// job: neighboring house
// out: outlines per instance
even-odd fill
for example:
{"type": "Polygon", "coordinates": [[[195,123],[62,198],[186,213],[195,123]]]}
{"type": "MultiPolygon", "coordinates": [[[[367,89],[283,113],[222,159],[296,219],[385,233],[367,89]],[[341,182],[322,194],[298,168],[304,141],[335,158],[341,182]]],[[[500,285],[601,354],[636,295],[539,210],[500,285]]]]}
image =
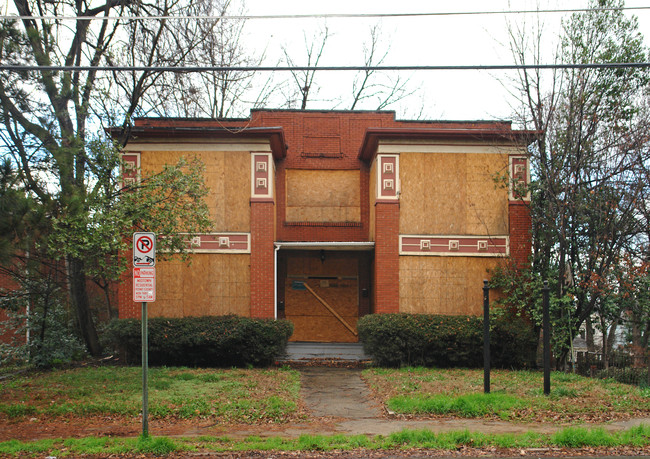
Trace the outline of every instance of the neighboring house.
{"type": "MultiPolygon", "coordinates": [[[[603,356],[603,333],[598,327],[594,327],[593,334],[593,341],[594,347],[593,352],[589,351],[586,338],[587,334],[586,325],[583,323],[580,328],[578,336],[575,337],[572,343],[571,356],[572,354],[572,362],[577,362],[588,355],[598,361],[602,360],[603,356]]],[[[627,343],[627,337],[630,332],[625,323],[619,323],[615,331],[614,341],[612,344],[612,349],[608,351],[608,354],[624,349],[627,343]]]]}
{"type": "MultiPolygon", "coordinates": [[[[528,196],[519,196],[520,188],[508,187],[509,180],[525,186],[529,180],[527,148],[530,132],[512,130],[509,122],[395,121],[394,112],[253,110],[249,119],[212,120],[151,118],[136,120],[122,157],[132,167],[129,179],[137,179],[137,171],[152,172],[182,156],[198,156],[206,165],[205,181],[210,190],[208,201],[215,232],[198,236],[191,241],[194,253],[190,267],[180,260],[157,263],[157,300],[149,307],[150,315],[168,317],[236,314],[255,317],[286,318],[296,324],[292,341],[356,342],[356,320],[367,313],[397,313],[478,314],[482,311],[482,287],[489,270],[508,259],[525,266],[531,248],[528,196]]],[[[132,302],[132,282],[128,279],[120,286],[119,317],[139,317],[140,305],[132,302]]]]}

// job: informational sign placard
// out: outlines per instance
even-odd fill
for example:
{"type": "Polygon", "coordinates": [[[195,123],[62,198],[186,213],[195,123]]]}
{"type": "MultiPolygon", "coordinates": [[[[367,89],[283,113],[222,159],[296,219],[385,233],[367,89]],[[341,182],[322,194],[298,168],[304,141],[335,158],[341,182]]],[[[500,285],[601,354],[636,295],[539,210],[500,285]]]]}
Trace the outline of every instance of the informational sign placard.
{"type": "Polygon", "coordinates": [[[136,232],[133,237],[133,267],[154,267],[156,260],[155,233],[147,232],[136,232]]]}
{"type": "Polygon", "coordinates": [[[155,301],[156,293],[156,275],[155,268],[146,268],[134,267],[133,272],[133,302],[145,302],[149,303],[155,301]]]}

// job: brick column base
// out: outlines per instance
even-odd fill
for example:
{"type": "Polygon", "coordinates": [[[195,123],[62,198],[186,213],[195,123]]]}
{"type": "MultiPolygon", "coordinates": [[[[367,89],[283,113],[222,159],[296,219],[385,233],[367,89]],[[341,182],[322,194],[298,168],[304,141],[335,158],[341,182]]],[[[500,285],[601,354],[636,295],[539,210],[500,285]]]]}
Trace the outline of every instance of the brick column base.
{"type": "Polygon", "coordinates": [[[251,202],[251,263],[250,267],[251,283],[251,297],[250,316],[256,318],[275,318],[274,279],[274,233],[275,213],[274,202],[251,202]]]}
{"type": "Polygon", "coordinates": [[[399,312],[399,203],[395,202],[387,203],[377,202],[375,206],[375,269],[373,274],[374,280],[375,298],[374,313],[394,313],[399,312]]]}

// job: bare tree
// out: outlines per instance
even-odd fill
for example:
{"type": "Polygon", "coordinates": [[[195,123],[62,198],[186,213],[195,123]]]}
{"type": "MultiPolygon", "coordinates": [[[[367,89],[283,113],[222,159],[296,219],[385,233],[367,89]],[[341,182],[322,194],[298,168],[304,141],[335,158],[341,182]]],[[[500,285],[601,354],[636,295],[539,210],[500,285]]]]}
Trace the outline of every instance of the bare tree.
{"type": "MultiPolygon", "coordinates": [[[[217,71],[193,72],[167,72],[157,77],[151,90],[145,93],[142,102],[143,109],[159,116],[175,116],[221,118],[242,115],[246,109],[262,106],[268,99],[275,88],[273,74],[263,77],[258,73],[250,71],[226,70],[217,71]]],[[[208,18],[193,21],[190,28],[173,28],[175,36],[180,34],[180,49],[187,52],[178,55],[183,58],[185,64],[190,66],[235,67],[254,67],[262,64],[265,58],[265,52],[257,55],[245,47],[244,36],[245,21],[240,19],[230,19],[225,16],[241,16],[245,14],[243,4],[238,11],[231,12],[234,3],[230,0],[198,0],[188,5],[190,15],[216,17],[216,19],[208,18]]]]}
{"type": "MultiPolygon", "coordinates": [[[[556,322],[554,330],[559,361],[566,358],[571,340],[582,323],[596,313],[611,326],[621,314],[614,310],[610,292],[618,288],[615,271],[622,257],[643,239],[643,228],[638,217],[637,202],[647,193],[648,181],[640,180],[642,164],[647,164],[648,136],[638,128],[640,112],[639,102],[648,82],[648,72],[641,69],[603,69],[569,68],[544,79],[545,74],[535,70],[519,70],[515,88],[520,104],[519,123],[538,132],[531,150],[531,166],[533,173],[531,212],[533,222],[534,272],[543,278],[554,278],[555,294],[552,303],[556,322]]],[[[642,62],[647,54],[635,19],[624,16],[621,0],[592,1],[590,11],[573,15],[563,23],[562,43],[557,58],[561,63],[578,64],[598,62],[642,62]]],[[[517,64],[541,63],[542,28],[530,36],[523,29],[510,28],[511,48],[517,64]]]]}
{"type": "MultiPolygon", "coordinates": [[[[300,94],[300,106],[302,110],[306,109],[310,94],[312,95],[318,90],[314,86],[314,81],[316,69],[299,71],[297,70],[291,70],[291,75],[295,83],[294,90],[297,86],[297,94],[300,94]]],[[[329,37],[329,29],[327,27],[312,37],[309,42],[305,33],[304,37],[307,57],[306,67],[317,67],[322,56],[329,37]]],[[[291,67],[297,66],[286,47],[282,48],[287,65],[291,67]]]]}
{"type": "Polygon", "coordinates": [[[380,66],[384,63],[390,52],[390,47],[387,47],[382,53],[380,49],[381,29],[379,25],[374,25],[370,30],[370,40],[364,43],[364,66],[367,68],[361,72],[354,78],[352,86],[353,99],[349,110],[354,110],[358,104],[371,99],[376,101],[376,110],[381,110],[393,103],[397,102],[413,94],[415,90],[408,90],[409,79],[403,80],[398,73],[394,79],[391,79],[385,75],[381,76],[375,67],[380,66]]]}
{"type": "MultiPolygon", "coordinates": [[[[57,65],[85,67],[90,69],[57,71],[38,69],[19,73],[5,70],[0,72],[0,138],[3,157],[9,158],[16,167],[20,187],[34,199],[34,204],[47,218],[43,227],[31,227],[33,244],[29,250],[40,249],[42,258],[59,261],[64,268],[68,296],[81,335],[91,355],[101,354],[101,346],[91,311],[88,282],[94,267],[105,268],[104,261],[117,253],[116,247],[125,241],[115,223],[131,229],[136,221],[128,208],[120,217],[112,213],[119,206],[128,203],[128,199],[119,199],[119,157],[113,149],[98,141],[93,128],[99,124],[106,108],[111,116],[124,109],[125,116],[124,126],[128,128],[132,114],[137,112],[142,95],[155,83],[160,74],[146,71],[114,76],[113,80],[99,77],[97,66],[104,63],[116,63],[118,58],[144,65],[171,65],[181,62],[193,47],[187,47],[182,34],[173,33],[165,19],[155,22],[128,19],[133,16],[166,15],[184,11],[185,6],[178,0],[158,0],[132,2],[128,0],[78,0],[14,0],[14,5],[23,19],[0,21],[0,55],[2,62],[43,67],[57,65]],[[119,90],[124,97],[109,107],[106,96],[119,90]],[[92,21],[87,17],[117,16],[123,19],[92,21]],[[50,17],[73,17],[72,21],[55,19],[50,17]]],[[[193,202],[188,214],[189,221],[196,217],[205,223],[199,190],[194,199],[188,191],[197,181],[200,169],[189,178],[179,202],[193,202]]],[[[176,184],[161,200],[177,199],[184,175],[181,170],[174,178],[176,184]]]]}
{"type": "MultiPolygon", "coordinates": [[[[109,64],[145,67],[171,67],[190,64],[194,52],[200,46],[202,39],[201,21],[190,21],[167,19],[168,16],[190,16],[200,14],[195,3],[184,0],[161,0],[148,4],[139,2],[136,13],[140,16],[160,16],[164,19],[125,19],[123,27],[127,34],[119,35],[106,57],[109,64]]],[[[122,144],[128,137],[129,129],[133,116],[153,113],[160,114],[160,107],[164,111],[179,94],[185,103],[189,103],[196,94],[189,90],[178,91],[179,87],[170,85],[168,80],[176,78],[177,74],[158,71],[145,70],[143,71],[116,71],[105,77],[103,81],[107,98],[103,101],[100,116],[107,119],[110,124],[123,124],[122,144]]]]}

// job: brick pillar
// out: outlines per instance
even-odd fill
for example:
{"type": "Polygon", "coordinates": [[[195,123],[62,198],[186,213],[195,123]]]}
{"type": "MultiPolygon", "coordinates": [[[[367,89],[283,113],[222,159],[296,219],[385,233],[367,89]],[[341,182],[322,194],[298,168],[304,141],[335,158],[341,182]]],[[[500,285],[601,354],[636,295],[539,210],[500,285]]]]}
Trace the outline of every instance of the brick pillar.
{"type": "Polygon", "coordinates": [[[532,223],[530,214],[529,203],[520,201],[511,201],[509,204],[509,220],[510,242],[510,260],[519,268],[523,268],[528,267],[530,263],[529,259],[532,251],[531,230],[532,223]]]}
{"type": "Polygon", "coordinates": [[[250,313],[253,318],[275,318],[274,282],[274,227],[275,211],[273,202],[265,201],[260,202],[251,201],[251,306],[250,313]]]}
{"type": "Polygon", "coordinates": [[[374,313],[394,313],[399,312],[399,202],[376,202],[375,207],[375,267],[374,278],[375,300],[374,313]]]}

